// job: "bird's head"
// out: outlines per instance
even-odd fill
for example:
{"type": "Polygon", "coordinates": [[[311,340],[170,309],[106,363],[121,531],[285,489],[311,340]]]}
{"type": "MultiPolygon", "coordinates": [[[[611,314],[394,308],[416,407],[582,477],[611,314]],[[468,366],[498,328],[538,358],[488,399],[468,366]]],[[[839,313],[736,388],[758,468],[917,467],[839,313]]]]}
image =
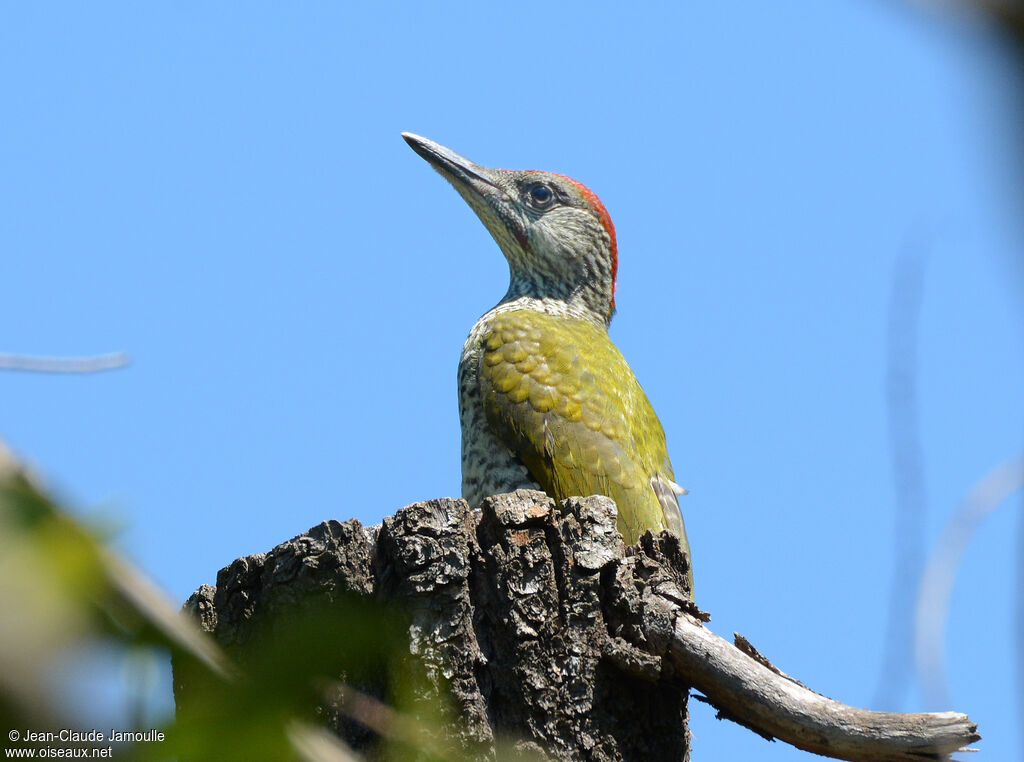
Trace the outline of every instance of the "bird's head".
{"type": "Polygon", "coordinates": [[[508,170],[483,167],[428,139],[409,133],[402,133],[408,144],[450,182],[473,209],[499,245],[509,264],[510,284],[505,300],[527,297],[564,302],[571,309],[607,326],[613,314],[617,259],[615,231],[607,211],[596,195],[581,183],[559,174],[532,170],[508,170]]]}

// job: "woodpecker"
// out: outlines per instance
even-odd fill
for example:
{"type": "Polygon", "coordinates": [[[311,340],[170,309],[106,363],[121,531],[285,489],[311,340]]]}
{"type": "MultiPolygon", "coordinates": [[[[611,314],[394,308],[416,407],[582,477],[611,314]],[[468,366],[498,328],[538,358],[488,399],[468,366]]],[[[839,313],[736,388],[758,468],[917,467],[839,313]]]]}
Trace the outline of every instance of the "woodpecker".
{"type": "Polygon", "coordinates": [[[463,348],[458,369],[459,410],[462,436],[462,494],[473,508],[485,497],[521,488],[540,489],[559,501],[570,496],[607,495],[618,505],[618,529],[627,543],[634,544],[645,529],[670,529],[689,552],[678,496],[687,492],[675,483],[662,425],[628,363],[607,333],[615,308],[617,254],[615,230],[606,209],[594,193],[578,181],[549,171],[492,169],[474,163],[438,143],[410,133],[402,133],[409,146],[453,185],[491,234],[509,263],[510,281],[504,297],[475,323],[463,348]]]}

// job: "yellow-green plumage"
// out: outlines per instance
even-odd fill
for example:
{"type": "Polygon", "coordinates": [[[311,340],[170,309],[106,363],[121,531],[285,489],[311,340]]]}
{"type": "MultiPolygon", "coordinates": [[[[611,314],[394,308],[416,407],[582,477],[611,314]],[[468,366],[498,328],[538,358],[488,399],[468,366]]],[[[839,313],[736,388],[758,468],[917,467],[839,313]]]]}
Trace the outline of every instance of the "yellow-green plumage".
{"type": "Polygon", "coordinates": [[[462,495],[475,508],[488,496],[521,488],[540,488],[559,501],[571,496],[608,495],[617,503],[618,527],[627,543],[634,543],[645,530],[671,530],[689,552],[678,496],[684,492],[675,482],[661,424],[625,359],[609,338],[607,330],[613,314],[617,256],[614,225],[597,196],[575,180],[549,172],[492,169],[478,165],[431,140],[405,133],[408,144],[449,180],[491,233],[509,264],[510,284],[503,299],[476,322],[464,346],[458,369],[459,412],[462,434],[462,495]]]}
{"type": "Polygon", "coordinates": [[[668,527],[664,510],[650,480],[658,473],[670,481],[673,477],[662,426],[624,357],[601,327],[585,320],[530,310],[516,310],[495,314],[482,338],[483,351],[478,372],[486,420],[501,441],[520,458],[543,489],[558,500],[575,495],[605,494],[615,500],[619,513],[619,528],[627,542],[632,544],[645,529],[668,527]]]}

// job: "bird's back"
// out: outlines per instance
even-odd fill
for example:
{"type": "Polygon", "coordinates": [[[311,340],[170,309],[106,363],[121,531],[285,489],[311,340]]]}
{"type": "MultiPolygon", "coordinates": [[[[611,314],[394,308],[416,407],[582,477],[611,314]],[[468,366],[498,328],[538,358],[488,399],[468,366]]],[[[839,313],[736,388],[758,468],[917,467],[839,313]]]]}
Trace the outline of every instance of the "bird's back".
{"type": "MultiPolygon", "coordinates": [[[[619,513],[619,529],[630,544],[647,528],[672,528],[685,539],[662,426],[626,360],[610,339],[605,328],[585,319],[530,309],[493,310],[476,325],[467,342],[460,371],[460,406],[464,438],[464,487],[466,472],[486,482],[473,441],[483,438],[504,451],[498,479],[506,489],[518,470],[527,472],[529,482],[518,486],[538,486],[558,500],[575,495],[603,494],[615,499],[619,513]],[[473,399],[463,401],[463,380],[476,387],[473,399]],[[466,448],[467,427],[471,446],[466,448]]],[[[493,484],[479,484],[487,495],[493,484]]]]}

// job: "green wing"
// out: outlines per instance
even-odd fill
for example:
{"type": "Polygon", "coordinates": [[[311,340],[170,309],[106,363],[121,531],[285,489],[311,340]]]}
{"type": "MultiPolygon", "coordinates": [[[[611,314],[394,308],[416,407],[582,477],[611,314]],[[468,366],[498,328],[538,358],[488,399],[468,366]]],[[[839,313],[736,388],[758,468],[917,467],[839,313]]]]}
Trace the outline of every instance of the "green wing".
{"type": "Polygon", "coordinates": [[[646,529],[673,528],[686,542],[676,497],[666,488],[655,490],[655,485],[671,485],[673,476],[661,425],[635,376],[605,330],[586,321],[525,310],[496,314],[482,340],[480,376],[486,419],[496,434],[524,463],[545,491],[559,500],[574,495],[603,494],[615,499],[619,512],[618,528],[630,544],[646,529]]]}

